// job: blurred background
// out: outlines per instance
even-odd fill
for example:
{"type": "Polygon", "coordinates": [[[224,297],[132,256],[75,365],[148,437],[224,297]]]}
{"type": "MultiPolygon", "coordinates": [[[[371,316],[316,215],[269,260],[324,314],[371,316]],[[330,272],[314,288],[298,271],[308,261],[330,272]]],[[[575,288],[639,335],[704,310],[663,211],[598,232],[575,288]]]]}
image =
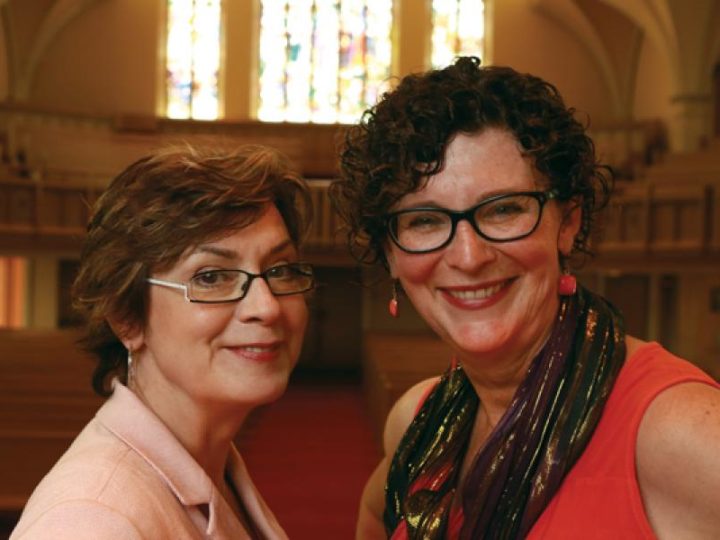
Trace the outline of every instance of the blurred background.
{"type": "Polygon", "coordinates": [[[389,406],[413,382],[442,370],[450,356],[405,302],[401,319],[391,319],[386,310],[390,287],[384,272],[358,265],[345,246],[343,231],[328,202],[327,186],[337,173],[337,148],[345,128],[402,76],[449,63],[456,54],[476,54],[487,64],[508,65],[552,81],[591,133],[601,156],[617,175],[615,201],[604,217],[602,234],[593,240],[598,256],[586,262],[579,276],[586,285],[612,299],[625,313],[630,334],[656,341],[720,378],[720,0],[0,0],[0,515],[9,529],[32,489],[100,403],[88,390],[92,362],[74,348],[78,322],[70,307],[69,294],[90,205],[114,175],[152,148],[184,140],[228,145],[269,144],[287,153],[311,183],[317,212],[304,257],[317,265],[320,286],[310,301],[311,320],[302,357],[285,404],[297,414],[288,418],[282,401],[259,412],[239,438],[260,487],[293,538],[350,538],[359,489],[377,457],[379,434],[389,406]],[[268,451],[274,444],[271,433],[287,433],[288,424],[298,427],[293,461],[268,451]],[[338,531],[310,532],[312,511],[334,515],[338,531]],[[308,479],[298,478],[299,462],[319,460],[308,479]],[[327,462],[328,449],[344,459],[327,462]],[[334,482],[318,481],[320,470],[334,482]]]}

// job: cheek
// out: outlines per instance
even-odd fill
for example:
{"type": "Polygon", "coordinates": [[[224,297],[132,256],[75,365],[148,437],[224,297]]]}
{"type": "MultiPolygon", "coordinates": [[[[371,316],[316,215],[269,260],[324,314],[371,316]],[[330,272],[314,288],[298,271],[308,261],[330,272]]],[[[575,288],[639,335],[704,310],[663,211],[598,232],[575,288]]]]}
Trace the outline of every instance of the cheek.
{"type": "Polygon", "coordinates": [[[394,276],[403,282],[416,284],[428,281],[442,256],[442,252],[425,254],[419,254],[413,255],[396,251],[393,257],[393,272],[394,276]]]}
{"type": "Polygon", "coordinates": [[[170,310],[159,317],[164,320],[165,332],[170,340],[177,346],[186,347],[189,340],[198,344],[210,344],[223,333],[232,320],[233,310],[227,305],[218,304],[214,305],[188,304],[191,310],[169,316],[170,310]]]}
{"type": "Polygon", "coordinates": [[[527,247],[518,257],[526,268],[531,269],[537,269],[545,272],[552,271],[559,266],[557,252],[553,250],[549,250],[543,245],[534,244],[527,247]]]}
{"type": "Polygon", "coordinates": [[[560,273],[560,265],[554,239],[545,239],[544,241],[528,242],[513,247],[512,251],[505,252],[521,268],[521,272],[526,276],[528,285],[533,289],[528,294],[544,297],[549,291],[554,288],[560,273]]]}
{"type": "Polygon", "coordinates": [[[284,318],[287,332],[289,333],[289,338],[296,340],[302,340],[308,321],[309,313],[306,301],[302,296],[287,298],[288,302],[284,307],[284,318]]]}
{"type": "Polygon", "coordinates": [[[294,368],[299,359],[302,348],[305,332],[307,326],[309,315],[308,309],[304,298],[301,298],[301,302],[285,308],[284,318],[286,341],[288,345],[288,350],[290,365],[294,368]]]}

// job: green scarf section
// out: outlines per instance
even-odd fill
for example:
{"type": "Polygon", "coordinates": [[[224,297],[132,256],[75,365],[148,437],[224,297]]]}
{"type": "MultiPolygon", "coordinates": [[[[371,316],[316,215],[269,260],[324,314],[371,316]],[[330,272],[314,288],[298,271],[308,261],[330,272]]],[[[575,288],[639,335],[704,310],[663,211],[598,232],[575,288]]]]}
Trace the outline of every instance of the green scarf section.
{"type": "Polygon", "coordinates": [[[408,539],[445,539],[450,509],[457,493],[461,489],[464,519],[461,538],[514,539],[526,536],[559,487],[563,479],[585,449],[602,414],[602,410],[625,359],[625,337],[622,317],[613,306],[600,297],[579,287],[576,295],[562,299],[556,322],[546,345],[531,364],[508,409],[475,458],[462,486],[458,486],[459,471],[466,453],[479,403],[477,394],[460,366],[450,368],[426,400],[401,441],[391,463],[386,488],[385,526],[389,536],[404,522],[408,539]]]}

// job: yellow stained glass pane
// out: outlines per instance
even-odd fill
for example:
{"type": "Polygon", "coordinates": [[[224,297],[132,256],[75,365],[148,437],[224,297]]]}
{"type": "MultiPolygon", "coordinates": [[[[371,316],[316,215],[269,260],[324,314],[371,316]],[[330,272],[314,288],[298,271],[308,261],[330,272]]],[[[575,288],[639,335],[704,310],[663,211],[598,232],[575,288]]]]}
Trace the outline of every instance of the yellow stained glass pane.
{"type": "Polygon", "coordinates": [[[485,29],[484,22],[484,0],[432,0],[432,22],[433,26],[432,39],[432,65],[436,68],[443,67],[451,63],[456,55],[472,55],[483,58],[485,29]]]}

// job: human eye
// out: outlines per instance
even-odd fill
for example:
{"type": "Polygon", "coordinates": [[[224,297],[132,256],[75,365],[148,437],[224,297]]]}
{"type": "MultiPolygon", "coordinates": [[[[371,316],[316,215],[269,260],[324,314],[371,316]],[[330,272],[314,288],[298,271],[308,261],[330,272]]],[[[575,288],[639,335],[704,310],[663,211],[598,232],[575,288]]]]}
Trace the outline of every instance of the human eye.
{"type": "Polygon", "coordinates": [[[398,215],[398,228],[401,230],[412,230],[417,231],[432,230],[445,225],[447,221],[447,216],[442,212],[430,210],[417,210],[398,215]]]}
{"type": "Polygon", "coordinates": [[[269,268],[263,274],[274,294],[292,294],[309,290],[313,284],[313,274],[312,267],[306,263],[290,263],[279,265],[269,268]]]}
{"type": "Polygon", "coordinates": [[[264,272],[265,277],[273,282],[290,281],[294,282],[299,280],[304,281],[312,277],[313,274],[312,267],[306,263],[297,263],[288,263],[272,267],[264,272]]]}
{"type": "Polygon", "coordinates": [[[270,268],[265,271],[265,275],[268,279],[279,280],[289,279],[295,276],[297,272],[295,270],[294,265],[286,263],[274,266],[270,268]]]}
{"type": "Polygon", "coordinates": [[[516,195],[505,197],[483,204],[478,208],[477,217],[483,221],[497,221],[508,220],[528,214],[533,210],[531,204],[532,198],[527,196],[516,195]]]}
{"type": "Polygon", "coordinates": [[[227,270],[211,270],[198,273],[190,280],[196,289],[211,290],[217,290],[232,286],[236,284],[240,277],[239,273],[227,270]]]}

